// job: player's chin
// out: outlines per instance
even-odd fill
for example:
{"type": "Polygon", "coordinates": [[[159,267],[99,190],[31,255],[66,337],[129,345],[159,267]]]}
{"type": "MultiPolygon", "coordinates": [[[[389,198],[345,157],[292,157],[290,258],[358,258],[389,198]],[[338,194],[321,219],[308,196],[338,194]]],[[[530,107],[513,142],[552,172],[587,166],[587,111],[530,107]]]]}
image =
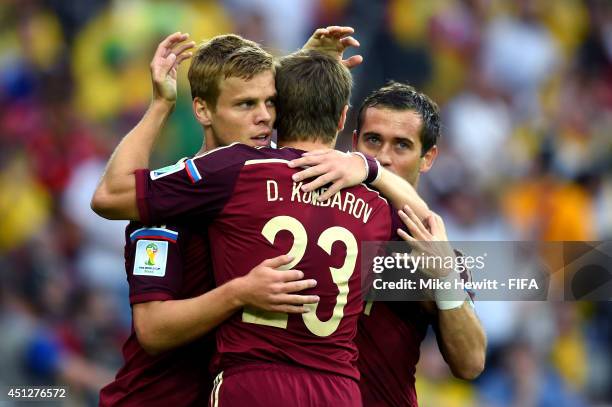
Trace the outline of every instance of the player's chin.
{"type": "Polygon", "coordinates": [[[263,135],[259,136],[251,137],[250,140],[251,144],[256,147],[265,147],[270,145],[271,137],[271,135],[263,135]]]}

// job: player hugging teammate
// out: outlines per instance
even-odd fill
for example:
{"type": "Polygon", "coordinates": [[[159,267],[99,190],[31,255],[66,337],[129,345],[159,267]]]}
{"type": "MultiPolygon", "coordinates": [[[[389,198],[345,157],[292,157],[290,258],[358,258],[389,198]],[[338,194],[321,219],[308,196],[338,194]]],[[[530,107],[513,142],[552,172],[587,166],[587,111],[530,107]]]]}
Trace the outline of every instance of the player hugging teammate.
{"type": "Polygon", "coordinates": [[[372,118],[372,110],[408,113],[415,118],[405,137],[412,143],[411,174],[428,170],[435,157],[435,143],[422,153],[424,123],[418,106],[369,105],[355,140],[371,144],[359,150],[380,157],[382,167],[371,155],[338,153],[332,149],[346,118],[352,82],[348,68],[362,62],[358,56],[342,61],[342,50],[357,43],[346,26],[317,30],[302,50],[272,63],[272,57],[256,44],[233,35],[217,37],[197,48],[189,73],[195,117],[204,130],[203,148],[196,156],[159,171],[145,170],[152,146],[176,100],[176,69],[192,55],[184,34],[173,34],[161,43],[151,64],[155,99],[142,120],[117,146],[92,201],[92,208],[104,217],[133,219],[126,234],[126,262],[135,329],[124,349],[126,364],[114,382],[101,391],[101,405],[200,405],[207,402],[215,406],[307,406],[416,405],[413,374],[422,330],[411,325],[433,323],[442,334],[442,349],[451,367],[461,359],[473,361],[469,375],[478,374],[484,359],[484,336],[471,307],[462,301],[457,304],[402,305],[399,310],[376,303],[366,320],[363,312],[360,242],[398,240],[400,224],[420,240],[446,240],[442,222],[431,213],[402,173],[386,162],[385,126],[372,118]],[[394,325],[386,348],[363,359],[372,350],[363,336],[381,335],[380,328],[367,323],[386,314],[394,325]],[[391,375],[403,368],[410,376],[393,377],[380,392],[371,378],[373,368],[399,351],[403,358],[384,372],[391,375]],[[278,149],[268,148],[274,123],[278,131],[278,149]],[[393,206],[403,208],[404,227],[393,206]],[[145,256],[150,245],[156,245],[155,256],[145,256]],[[212,384],[207,368],[211,361],[215,379],[212,384]],[[375,145],[372,134],[378,134],[381,142],[375,145]],[[428,236],[419,226],[429,225],[428,236]]]}

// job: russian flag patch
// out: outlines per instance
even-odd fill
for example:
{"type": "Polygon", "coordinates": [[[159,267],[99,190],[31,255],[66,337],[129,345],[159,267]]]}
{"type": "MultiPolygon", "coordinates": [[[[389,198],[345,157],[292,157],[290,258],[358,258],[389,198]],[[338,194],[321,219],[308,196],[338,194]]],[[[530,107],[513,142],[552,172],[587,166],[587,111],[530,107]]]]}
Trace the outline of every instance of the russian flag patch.
{"type": "Polygon", "coordinates": [[[185,161],[186,169],[188,175],[192,183],[196,183],[202,180],[202,177],[199,172],[195,164],[192,159],[189,159],[185,161]]]}
{"type": "Polygon", "coordinates": [[[142,228],[135,231],[130,234],[130,240],[133,242],[140,239],[157,240],[162,240],[171,242],[176,243],[178,236],[178,232],[173,231],[165,228],[142,228]]]}

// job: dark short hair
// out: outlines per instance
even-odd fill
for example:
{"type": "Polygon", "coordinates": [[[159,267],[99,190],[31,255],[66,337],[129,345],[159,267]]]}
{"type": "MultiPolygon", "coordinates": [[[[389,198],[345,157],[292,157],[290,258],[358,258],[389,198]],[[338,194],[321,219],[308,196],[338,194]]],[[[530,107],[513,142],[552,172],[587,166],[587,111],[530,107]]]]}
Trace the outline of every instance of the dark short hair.
{"type": "Polygon", "coordinates": [[[439,107],[425,94],[417,91],[414,87],[406,84],[393,81],[390,81],[383,87],[373,92],[364,100],[359,109],[357,120],[357,134],[360,135],[366,110],[373,107],[390,109],[399,111],[406,110],[414,111],[421,117],[422,123],[422,127],[420,133],[420,138],[422,145],[421,155],[423,155],[437,143],[440,136],[440,131],[441,125],[439,107]]]}
{"type": "Polygon", "coordinates": [[[256,43],[233,34],[217,36],[199,46],[193,57],[188,74],[193,99],[198,97],[209,103],[214,111],[220,91],[220,81],[229,77],[238,77],[242,79],[249,80],[262,72],[274,70],[274,61],[273,56],[264,50],[256,43]]]}
{"type": "Polygon", "coordinates": [[[352,78],[349,70],[336,59],[324,53],[311,50],[297,52],[279,59],[276,67],[277,115],[276,127],[278,131],[279,141],[300,141],[318,139],[327,142],[333,142],[336,136],[338,123],[343,109],[349,102],[352,83],[352,78]]]}

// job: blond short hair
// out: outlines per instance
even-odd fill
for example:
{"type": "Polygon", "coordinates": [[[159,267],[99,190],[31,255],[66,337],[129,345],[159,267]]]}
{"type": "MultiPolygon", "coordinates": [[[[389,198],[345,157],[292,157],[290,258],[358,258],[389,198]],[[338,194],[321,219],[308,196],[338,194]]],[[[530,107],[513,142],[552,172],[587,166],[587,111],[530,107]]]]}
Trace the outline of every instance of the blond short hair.
{"type": "Polygon", "coordinates": [[[274,61],[273,56],[264,50],[256,43],[234,34],[215,36],[210,40],[200,44],[192,59],[188,74],[191,91],[192,99],[200,98],[207,102],[213,110],[216,105],[220,90],[219,86],[222,78],[236,77],[249,80],[258,74],[267,71],[274,71],[274,61]]]}

